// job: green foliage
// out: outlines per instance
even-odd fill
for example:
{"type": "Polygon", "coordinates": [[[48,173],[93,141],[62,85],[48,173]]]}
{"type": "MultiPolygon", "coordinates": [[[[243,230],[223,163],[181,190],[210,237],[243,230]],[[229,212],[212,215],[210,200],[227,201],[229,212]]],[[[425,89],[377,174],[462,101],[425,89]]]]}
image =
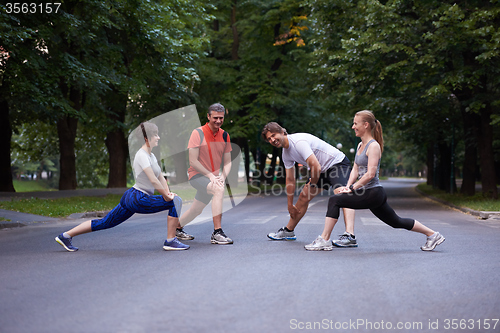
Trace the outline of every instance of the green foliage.
{"type": "Polygon", "coordinates": [[[90,126],[86,126],[85,125],[79,127],[75,144],[78,188],[102,188],[106,187],[109,169],[109,159],[107,149],[102,138],[102,133],[97,132],[90,126]]]}
{"type": "Polygon", "coordinates": [[[203,120],[207,105],[217,101],[221,102],[230,110],[223,127],[230,133],[232,138],[245,138],[251,150],[258,148],[271,151],[271,147],[261,141],[260,132],[264,124],[270,121],[278,121],[290,132],[310,132],[314,134],[328,136],[331,131],[335,134],[336,128],[325,131],[325,127],[320,125],[336,118],[318,102],[318,97],[312,93],[316,78],[308,72],[308,65],[311,60],[312,48],[307,41],[311,34],[308,11],[300,2],[287,0],[279,1],[253,1],[237,2],[221,1],[215,2],[218,9],[212,12],[216,19],[216,29],[210,29],[211,44],[208,57],[199,61],[200,82],[195,85],[198,96],[198,109],[203,120]]]}
{"type": "MultiPolygon", "coordinates": [[[[205,36],[205,24],[211,17],[206,11],[206,6],[200,1],[181,1],[173,0],[151,1],[105,1],[86,0],[82,1],[64,1],[58,14],[16,15],[0,10],[0,26],[2,33],[2,50],[8,52],[9,57],[0,62],[0,71],[3,81],[3,96],[9,101],[11,121],[25,137],[23,126],[42,123],[43,135],[38,139],[45,141],[47,147],[56,147],[57,137],[45,127],[52,126],[65,114],[78,119],[80,123],[76,146],[78,186],[104,186],[107,161],[103,143],[107,132],[117,129],[127,132],[129,127],[135,127],[138,122],[175,108],[180,101],[189,101],[192,95],[192,85],[196,77],[195,60],[202,56],[209,40],[205,36]],[[125,96],[123,105],[117,105],[115,96],[125,96]],[[121,113],[126,114],[126,120],[119,118],[121,113]],[[75,98],[75,92],[80,94],[81,98],[75,98]]],[[[15,137],[14,153],[23,155],[22,165],[27,166],[26,159],[51,159],[54,154],[42,151],[26,137],[21,145],[15,137]]]]}
{"type": "MultiPolygon", "coordinates": [[[[499,67],[498,40],[500,28],[498,22],[500,12],[496,1],[477,1],[456,3],[452,1],[405,2],[396,0],[390,1],[343,1],[309,0],[308,4],[316,15],[314,29],[318,31],[314,41],[316,49],[311,71],[321,77],[323,83],[316,88],[325,95],[328,102],[335,108],[343,108],[351,113],[361,109],[371,109],[382,122],[385,134],[396,135],[399,141],[416,146],[421,149],[413,155],[425,157],[427,148],[437,142],[451,144],[453,136],[452,124],[458,129],[462,128],[462,112],[481,113],[490,105],[499,105],[499,67]]],[[[463,131],[457,131],[456,141],[463,138],[463,131]]],[[[497,118],[499,110],[495,108],[492,122],[497,118]]]]}
{"type": "MultiPolygon", "coordinates": [[[[394,165],[417,170],[427,155],[427,148],[437,142],[450,145],[455,138],[459,163],[463,157],[462,112],[479,114],[491,109],[493,125],[500,123],[499,71],[500,11],[497,1],[478,0],[461,2],[431,0],[423,2],[353,0],[252,0],[242,1],[214,0],[209,2],[181,0],[134,1],[130,0],[72,0],[63,2],[59,14],[20,15],[6,14],[4,5],[0,5],[0,30],[2,34],[2,48],[10,57],[0,60],[1,96],[9,102],[11,120],[15,130],[13,142],[13,163],[19,172],[37,172],[57,168],[58,150],[55,123],[63,114],[80,119],[76,140],[77,179],[79,187],[105,186],[108,163],[105,134],[118,129],[125,135],[141,121],[195,102],[203,121],[209,104],[221,101],[229,110],[224,126],[234,140],[246,140],[251,151],[270,152],[272,148],[260,139],[260,129],[268,121],[278,121],[290,132],[309,132],[335,145],[341,142],[347,155],[359,143],[350,128],[354,111],[371,108],[384,125],[384,132],[388,138],[382,166],[388,170],[394,165]],[[81,93],[81,99],[71,98],[74,91],[81,93]]],[[[497,130],[494,139],[496,162],[500,159],[500,138],[497,130]]]]}
{"type": "MultiPolygon", "coordinates": [[[[13,172],[19,176],[27,176],[36,175],[40,180],[42,172],[49,174],[54,174],[58,169],[58,155],[57,138],[54,132],[54,126],[44,123],[33,124],[25,123],[17,129],[18,134],[14,134],[12,140],[13,151],[11,155],[12,166],[13,172]]],[[[56,179],[49,180],[49,187],[55,187],[56,179]]]]}

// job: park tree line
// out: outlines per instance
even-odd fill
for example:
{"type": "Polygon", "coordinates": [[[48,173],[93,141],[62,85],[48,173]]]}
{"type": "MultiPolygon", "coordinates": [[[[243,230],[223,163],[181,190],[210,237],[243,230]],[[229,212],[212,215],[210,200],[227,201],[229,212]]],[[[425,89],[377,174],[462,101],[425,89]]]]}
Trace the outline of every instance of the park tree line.
{"type": "Polygon", "coordinates": [[[497,187],[500,173],[500,114],[499,110],[500,32],[500,7],[498,1],[348,1],[311,0],[318,21],[316,58],[312,72],[323,78],[324,83],[319,87],[333,104],[347,110],[368,108],[374,110],[383,124],[392,123],[402,145],[413,148],[413,154],[419,154],[427,161],[428,183],[448,191],[456,191],[455,175],[460,173],[463,179],[460,191],[467,195],[475,194],[475,180],[480,178],[484,195],[498,199],[497,187]]]}
{"type": "Polygon", "coordinates": [[[496,183],[500,180],[499,75],[500,8],[497,1],[383,1],[297,0],[130,1],[85,1],[64,1],[56,14],[7,14],[5,6],[0,5],[0,134],[0,191],[12,191],[12,156],[50,167],[49,156],[58,156],[59,189],[69,189],[92,184],[99,178],[108,187],[126,187],[128,168],[127,134],[140,122],[179,107],[195,103],[203,121],[206,107],[215,102],[222,102],[229,110],[224,127],[243,150],[248,174],[253,159],[263,182],[272,182],[280,152],[262,141],[259,136],[262,126],[269,121],[278,121],[290,132],[310,132],[332,143],[343,142],[346,148],[355,147],[357,142],[350,129],[353,114],[360,109],[372,109],[382,124],[391,144],[386,151],[400,151],[427,164],[428,183],[445,190],[456,191],[455,175],[464,178],[460,191],[468,195],[474,194],[475,180],[481,179],[485,196],[498,198],[496,183]],[[272,156],[270,168],[264,169],[268,153],[272,156]]]}

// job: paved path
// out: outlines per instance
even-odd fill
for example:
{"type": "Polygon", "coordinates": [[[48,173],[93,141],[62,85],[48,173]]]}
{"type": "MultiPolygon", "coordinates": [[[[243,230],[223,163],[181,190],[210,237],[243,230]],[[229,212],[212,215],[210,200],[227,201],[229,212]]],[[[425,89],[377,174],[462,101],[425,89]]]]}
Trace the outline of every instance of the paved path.
{"type": "MultiPolygon", "coordinates": [[[[296,229],[297,241],[287,242],[269,241],[265,235],[287,223],[286,196],[249,197],[223,216],[224,231],[236,242],[228,246],[211,245],[209,241],[212,228],[209,211],[185,228],[196,236],[188,251],[166,252],[161,249],[166,232],[165,214],[136,215],[119,227],[76,237],[74,242],[81,250],[70,254],[53,240],[56,235],[80,222],[80,220],[63,220],[0,230],[0,333],[31,332],[277,332],[306,331],[314,327],[340,332],[452,332],[453,323],[466,323],[468,332],[498,332],[500,312],[500,221],[479,219],[420,197],[414,190],[415,183],[384,182],[391,204],[401,216],[414,217],[445,235],[447,240],[433,252],[427,253],[419,249],[426,239],[421,235],[403,230],[394,230],[379,221],[368,211],[357,211],[356,232],[360,246],[354,249],[335,249],[329,252],[309,252],[302,248],[321,232],[328,197],[315,198],[306,216],[296,229]]],[[[339,222],[333,233],[343,233],[343,225],[339,222]]]]}

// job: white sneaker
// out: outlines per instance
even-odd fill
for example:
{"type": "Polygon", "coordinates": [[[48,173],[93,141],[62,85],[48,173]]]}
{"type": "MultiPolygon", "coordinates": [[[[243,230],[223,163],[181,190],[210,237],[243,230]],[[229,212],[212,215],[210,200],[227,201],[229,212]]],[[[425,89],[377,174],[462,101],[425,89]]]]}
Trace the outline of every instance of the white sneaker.
{"type": "Polygon", "coordinates": [[[311,244],[305,245],[305,249],[307,250],[316,251],[324,250],[325,251],[331,251],[333,248],[332,242],[328,240],[329,241],[324,240],[321,236],[318,236],[311,244]]]}
{"type": "Polygon", "coordinates": [[[426,251],[432,251],[438,245],[444,242],[445,241],[445,237],[443,236],[438,232],[435,233],[435,234],[429,237],[427,237],[427,241],[426,242],[422,247],[421,245],[421,250],[426,251]]]}

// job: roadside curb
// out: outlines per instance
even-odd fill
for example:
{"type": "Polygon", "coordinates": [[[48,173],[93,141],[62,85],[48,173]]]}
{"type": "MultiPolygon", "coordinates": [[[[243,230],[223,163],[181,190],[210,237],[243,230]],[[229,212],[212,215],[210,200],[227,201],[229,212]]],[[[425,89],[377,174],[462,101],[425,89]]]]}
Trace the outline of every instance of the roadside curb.
{"type": "Polygon", "coordinates": [[[479,211],[464,207],[457,206],[445,200],[437,198],[433,196],[427,194],[415,187],[415,191],[421,195],[445,205],[449,206],[453,208],[468,214],[479,217],[480,219],[499,218],[500,218],[500,212],[490,211],[479,211]]]}
{"type": "Polygon", "coordinates": [[[6,228],[12,228],[23,227],[28,225],[28,223],[15,222],[9,221],[0,221],[0,230],[6,228]]]}

